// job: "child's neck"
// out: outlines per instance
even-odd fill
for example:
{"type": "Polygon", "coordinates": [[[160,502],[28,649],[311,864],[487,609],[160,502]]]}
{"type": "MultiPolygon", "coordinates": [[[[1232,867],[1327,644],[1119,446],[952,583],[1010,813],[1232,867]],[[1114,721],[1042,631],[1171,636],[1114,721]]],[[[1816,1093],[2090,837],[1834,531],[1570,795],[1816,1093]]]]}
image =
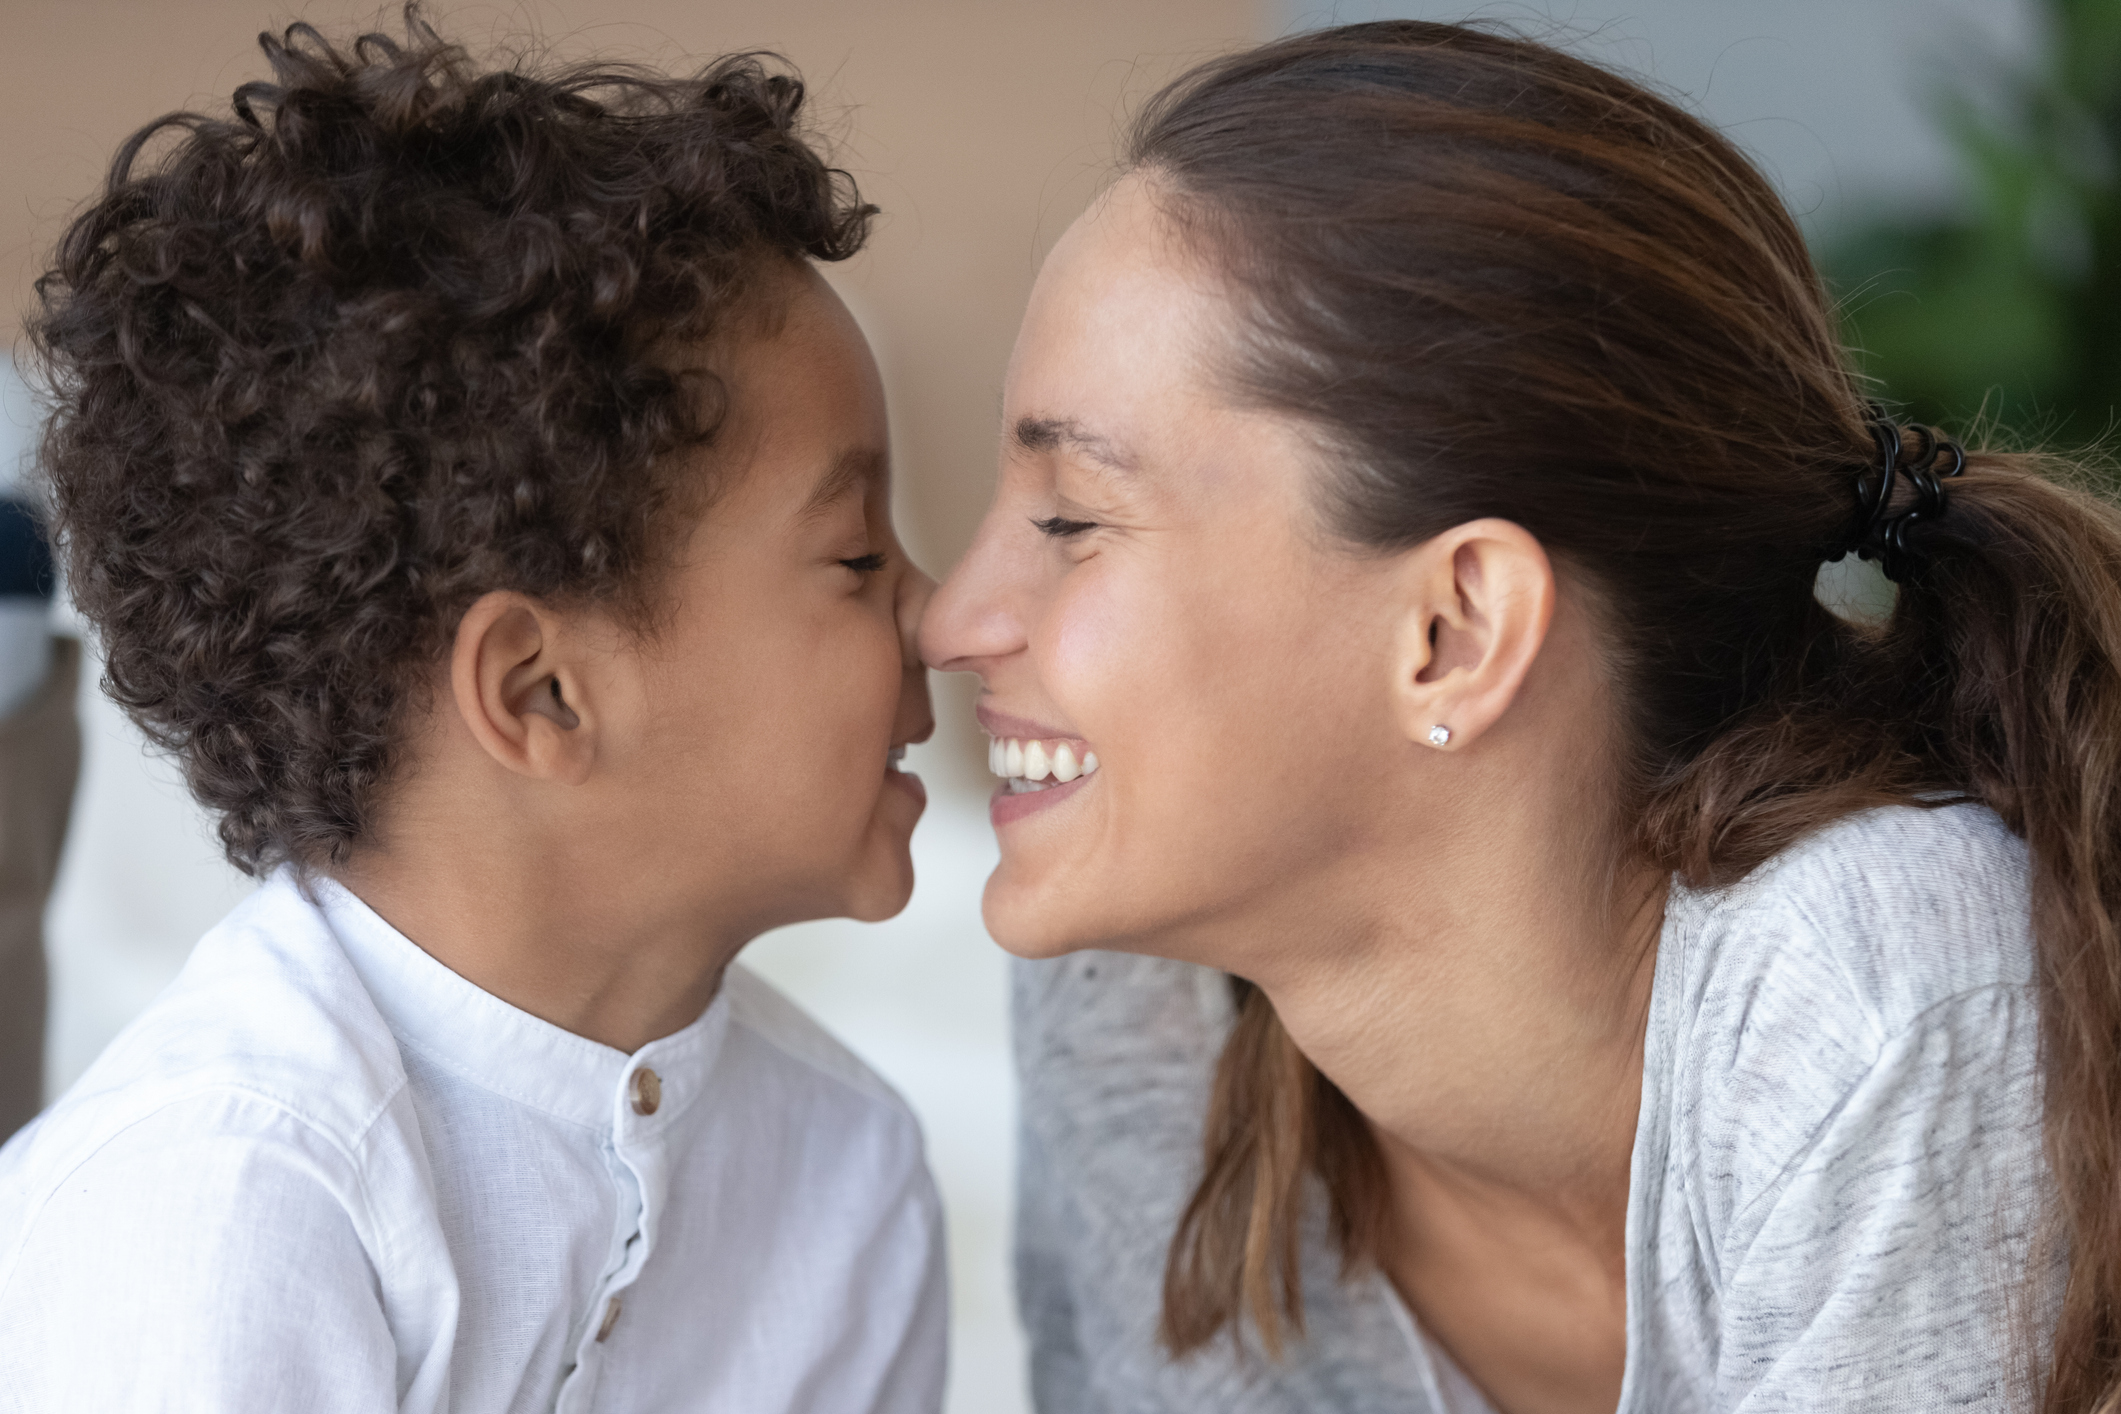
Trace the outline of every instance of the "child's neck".
{"type": "Polygon", "coordinates": [[[750,936],[716,937],[693,920],[653,917],[651,901],[587,885],[578,853],[563,860],[510,839],[472,847],[424,848],[405,840],[396,851],[367,851],[331,873],[383,919],[455,973],[510,1005],[573,1033],[629,1054],[692,1023],[713,1000],[728,963],[750,936]]]}

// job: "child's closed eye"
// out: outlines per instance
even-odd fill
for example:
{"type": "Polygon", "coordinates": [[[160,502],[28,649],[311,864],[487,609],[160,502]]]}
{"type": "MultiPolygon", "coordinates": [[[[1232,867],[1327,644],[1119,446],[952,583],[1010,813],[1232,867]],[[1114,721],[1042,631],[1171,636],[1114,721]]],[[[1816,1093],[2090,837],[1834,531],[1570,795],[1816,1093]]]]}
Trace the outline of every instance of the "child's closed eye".
{"type": "Polygon", "coordinates": [[[837,561],[843,566],[859,574],[869,574],[882,570],[887,562],[887,557],[881,552],[873,552],[859,557],[837,561]]]}

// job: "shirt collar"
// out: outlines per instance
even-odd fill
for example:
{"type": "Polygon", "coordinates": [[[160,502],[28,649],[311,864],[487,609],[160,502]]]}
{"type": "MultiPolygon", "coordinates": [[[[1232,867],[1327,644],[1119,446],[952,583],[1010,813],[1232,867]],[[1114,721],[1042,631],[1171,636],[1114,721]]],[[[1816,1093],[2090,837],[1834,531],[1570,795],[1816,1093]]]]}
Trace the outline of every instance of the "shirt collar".
{"type": "Polygon", "coordinates": [[[431,1061],[486,1090],[573,1123],[608,1132],[621,1124],[633,1130],[660,1129],[684,1112],[703,1089],[728,1029],[730,1008],[725,987],[696,1021],[629,1054],[562,1029],[511,1005],[455,973],[385,921],[349,889],[327,876],[312,876],[307,890],[395,1037],[431,1061]],[[640,1117],[629,1092],[635,1070],[652,1067],[661,1085],[655,1115],[640,1117]]]}

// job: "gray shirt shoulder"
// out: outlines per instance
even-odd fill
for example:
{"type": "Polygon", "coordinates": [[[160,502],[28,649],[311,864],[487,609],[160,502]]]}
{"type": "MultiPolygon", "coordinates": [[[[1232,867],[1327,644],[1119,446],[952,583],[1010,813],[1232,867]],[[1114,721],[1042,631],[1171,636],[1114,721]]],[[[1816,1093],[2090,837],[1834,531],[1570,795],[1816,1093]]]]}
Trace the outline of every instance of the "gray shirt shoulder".
{"type": "Polygon", "coordinates": [[[1324,1229],[1322,1204],[1315,1204],[1302,1255],[1309,1338],[1279,1362],[1238,1354],[1227,1339],[1179,1363],[1166,1358],[1156,1340],[1166,1250],[1199,1173],[1202,1124],[1216,1060],[1233,1016],[1227,979],[1220,973],[1160,959],[1085,951],[1055,960],[1015,963],[1013,975],[1014,1043],[1021,1087],[1016,1264],[1019,1306],[1030,1344],[1032,1397],[1040,1414],[1150,1414],[1154,1412],[1332,1410],[1339,1414],[1418,1414],[1426,1408],[1421,1372],[1377,1278],[1343,1282],[1324,1229]]]}
{"type": "Polygon", "coordinates": [[[1630,1214],[1630,1383],[1622,1408],[1672,1410],[2013,1408],[2024,1402],[2012,1374],[2041,1346],[2060,1271],[2050,1263],[2030,1269],[2050,1187],[2041,1142],[2039,1028],[2026,849],[1988,809],[1966,805],[1927,810],[1896,806],[1851,816],[1803,841],[1728,890],[1674,892],[1663,933],[1649,1022],[1630,1214]]]}
{"type": "MultiPolygon", "coordinates": [[[[2024,848],[1989,811],[1959,807],[1867,811],[1816,833],[1727,890],[1675,890],[1659,942],[1629,1209],[1629,1358],[1622,1412],[1822,1408],[2010,1407],[2015,1313],[2039,1329],[2059,1276],[2051,1264],[2026,1283],[2047,1184],[2039,1130],[2038,1032],[2024,848]]],[[[1199,1410],[1438,1410],[1436,1376],[1389,1292],[1373,1272],[1343,1280],[1317,1211],[1304,1250],[1309,1338],[1279,1365],[1221,1345],[1174,1364],[1154,1340],[1167,1242],[1199,1171],[1201,1119],[1231,1007],[1220,975],[1165,960],[1088,953],[1015,966],[1016,1053],[1024,1092],[1018,1232],[1019,1299],[1032,1344],[1034,1397],[1042,1414],[1199,1410]]]]}

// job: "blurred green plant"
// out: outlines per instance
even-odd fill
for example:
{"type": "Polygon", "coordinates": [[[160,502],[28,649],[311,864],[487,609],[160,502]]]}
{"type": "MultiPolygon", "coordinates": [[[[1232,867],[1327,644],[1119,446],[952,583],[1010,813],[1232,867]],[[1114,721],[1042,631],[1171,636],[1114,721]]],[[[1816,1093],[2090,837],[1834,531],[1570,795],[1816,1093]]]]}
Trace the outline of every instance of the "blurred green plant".
{"type": "Polygon", "coordinates": [[[1964,429],[1977,419],[2007,439],[2083,447],[2121,426],[2121,0],[2042,0],[2049,42],[2030,66],[2010,67],[1993,60],[1968,71],[1966,85],[1941,91],[1933,108],[1964,168],[1966,202],[1948,216],[1875,220],[1827,242],[1821,263],[1843,307],[1846,332],[1885,396],[1916,418],[1964,429]]]}

